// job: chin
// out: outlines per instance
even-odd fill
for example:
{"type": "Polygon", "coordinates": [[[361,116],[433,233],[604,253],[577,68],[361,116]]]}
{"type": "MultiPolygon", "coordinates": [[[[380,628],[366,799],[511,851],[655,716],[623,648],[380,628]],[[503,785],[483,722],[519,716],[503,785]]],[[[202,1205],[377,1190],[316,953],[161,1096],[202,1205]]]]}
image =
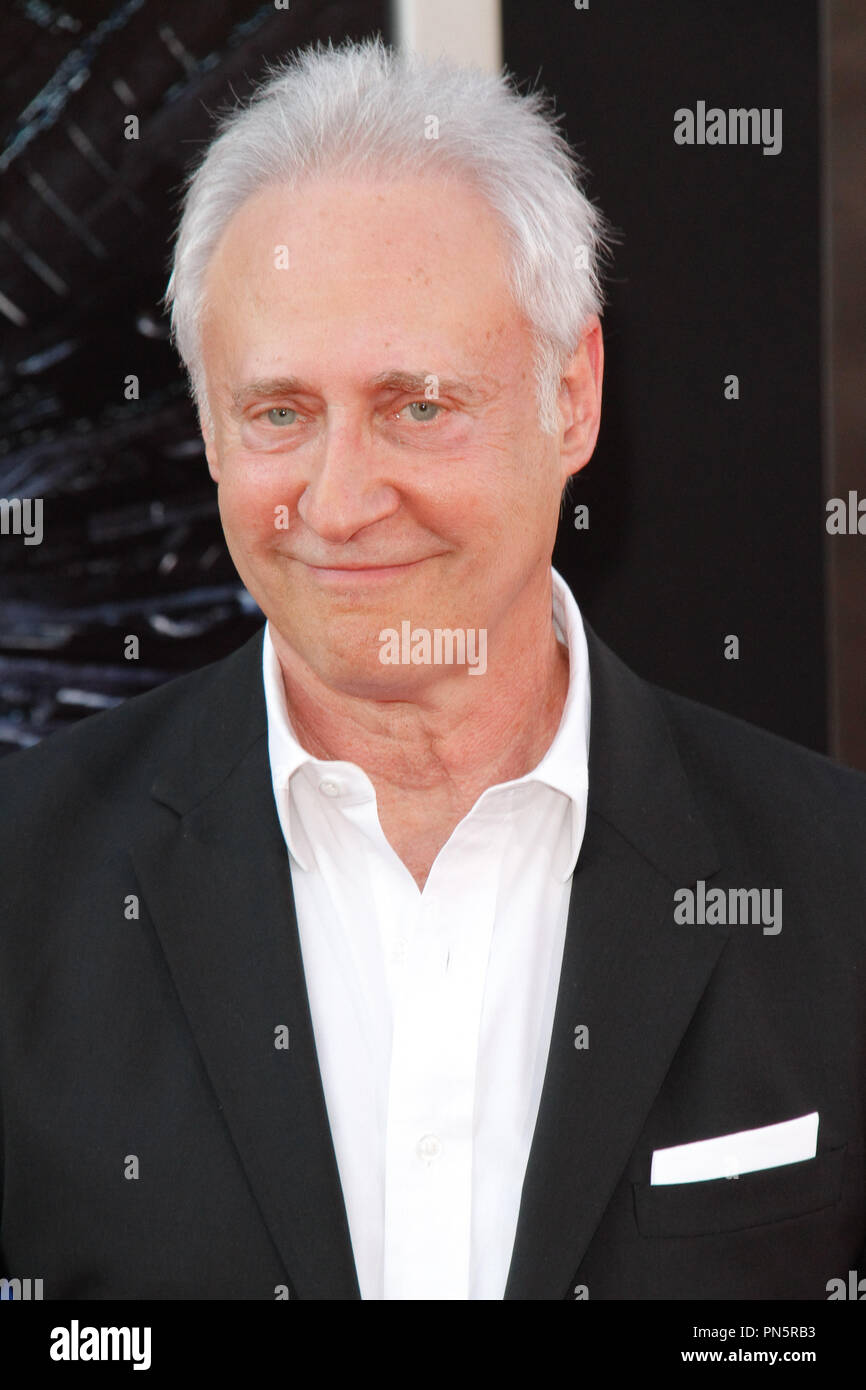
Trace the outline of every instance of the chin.
{"type": "Polygon", "coordinates": [[[354,698],[379,701],[403,701],[417,698],[419,691],[429,680],[429,670],[384,668],[377,662],[375,666],[359,665],[350,668],[343,663],[337,662],[323,666],[319,663],[314,669],[320,680],[332,690],[354,698]]]}

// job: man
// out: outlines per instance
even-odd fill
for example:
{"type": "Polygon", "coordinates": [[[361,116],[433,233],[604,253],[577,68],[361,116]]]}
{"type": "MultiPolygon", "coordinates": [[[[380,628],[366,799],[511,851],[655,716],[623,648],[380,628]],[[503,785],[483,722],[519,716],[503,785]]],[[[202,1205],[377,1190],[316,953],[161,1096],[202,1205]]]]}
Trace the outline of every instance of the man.
{"type": "Polygon", "coordinates": [[[8,1274],[43,1278],[46,1297],[402,1299],[826,1298],[829,1281],[864,1263],[864,779],[820,757],[640,681],[592,633],[550,562],[562,489],[593,453],[599,425],[603,359],[597,274],[605,224],[579,190],[574,163],[536,98],[520,98],[501,80],[396,58],[375,43],[303,54],[224,127],[189,186],[169,290],[179,346],[191,374],[228,547],[268,626],[236,654],[5,761],[0,975],[4,1188],[2,1250],[8,1274]]]}

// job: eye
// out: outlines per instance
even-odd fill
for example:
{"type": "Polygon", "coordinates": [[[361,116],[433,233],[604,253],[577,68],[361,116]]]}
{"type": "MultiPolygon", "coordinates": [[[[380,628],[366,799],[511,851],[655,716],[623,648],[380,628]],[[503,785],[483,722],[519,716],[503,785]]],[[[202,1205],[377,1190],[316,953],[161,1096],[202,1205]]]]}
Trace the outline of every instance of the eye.
{"type": "Polygon", "coordinates": [[[269,423],[279,426],[294,423],[297,412],[288,407],[274,407],[267,410],[266,417],[269,423]]]}
{"type": "Polygon", "coordinates": [[[442,412],[443,407],[431,400],[425,399],[410,402],[397,413],[402,414],[405,409],[416,410],[420,413],[412,417],[417,421],[429,421],[437,418],[437,414],[442,412]]]}

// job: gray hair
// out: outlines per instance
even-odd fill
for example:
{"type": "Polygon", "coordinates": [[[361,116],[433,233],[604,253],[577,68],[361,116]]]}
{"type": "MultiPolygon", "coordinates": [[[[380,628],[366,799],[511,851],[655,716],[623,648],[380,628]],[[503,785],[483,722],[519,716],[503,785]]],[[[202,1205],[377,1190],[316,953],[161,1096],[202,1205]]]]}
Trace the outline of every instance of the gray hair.
{"type": "Polygon", "coordinates": [[[443,57],[432,62],[414,53],[390,49],[378,38],[313,46],[298,52],[268,73],[247,104],[222,115],[216,136],[186,180],[165,303],[171,310],[172,336],[187,370],[200,417],[210,421],[202,357],[201,330],[206,269],[223,231],[240,206],[263,187],[276,184],[292,187],[315,175],[397,177],[426,173],[455,175],[478,189],[498,216],[509,248],[510,287],[515,305],[529,323],[534,345],[534,370],[540,428],[551,435],[558,429],[557,400],[561,376],[589,318],[603,308],[600,264],[617,234],[581,189],[584,167],[562,134],[550,98],[539,89],[521,95],[513,77],[460,66],[443,57]]]}

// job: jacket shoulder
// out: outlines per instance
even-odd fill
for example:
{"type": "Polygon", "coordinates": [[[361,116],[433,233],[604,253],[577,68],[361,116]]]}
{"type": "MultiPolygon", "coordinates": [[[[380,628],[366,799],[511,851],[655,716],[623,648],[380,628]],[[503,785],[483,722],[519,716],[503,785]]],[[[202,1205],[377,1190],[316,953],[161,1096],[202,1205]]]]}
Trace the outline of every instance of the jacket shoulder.
{"type": "MultiPolygon", "coordinates": [[[[16,751],[0,760],[0,794],[8,811],[49,788],[56,795],[77,787],[78,793],[95,797],[124,782],[147,786],[164,764],[171,750],[202,736],[202,724],[215,730],[221,724],[230,728],[235,707],[250,709],[250,684],[260,670],[262,629],[230,655],[172,679],[111,709],[87,717],[65,730],[56,732],[33,747],[16,751]]],[[[239,740],[249,730],[237,729],[239,740]]]]}
{"type": "Polygon", "coordinates": [[[661,703],[680,757],[693,785],[702,793],[702,801],[736,803],[746,823],[771,817],[781,822],[796,820],[816,833],[831,827],[848,837],[858,829],[866,844],[866,775],[831,758],[739,718],[655,685],[650,687],[661,703]]]}

